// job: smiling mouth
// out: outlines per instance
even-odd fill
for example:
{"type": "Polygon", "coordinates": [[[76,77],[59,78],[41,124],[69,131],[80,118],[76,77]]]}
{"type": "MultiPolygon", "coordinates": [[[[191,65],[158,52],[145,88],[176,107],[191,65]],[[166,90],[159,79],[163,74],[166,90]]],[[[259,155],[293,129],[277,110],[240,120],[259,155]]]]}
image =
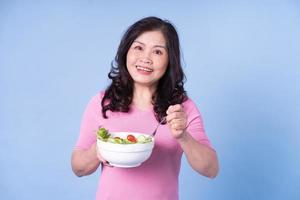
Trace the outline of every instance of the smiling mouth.
{"type": "Polygon", "coordinates": [[[153,72],[153,69],[152,69],[145,67],[140,66],[136,66],[137,69],[142,71],[149,72],[153,72]]]}

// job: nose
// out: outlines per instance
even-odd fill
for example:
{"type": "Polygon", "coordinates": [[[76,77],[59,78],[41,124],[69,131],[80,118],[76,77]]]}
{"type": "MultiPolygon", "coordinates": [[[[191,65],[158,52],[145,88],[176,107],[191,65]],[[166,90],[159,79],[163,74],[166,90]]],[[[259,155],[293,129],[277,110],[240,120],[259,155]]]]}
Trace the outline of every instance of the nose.
{"type": "Polygon", "coordinates": [[[144,52],[141,56],[140,61],[143,63],[148,64],[152,64],[151,54],[150,56],[151,52],[144,51],[144,52]]]}
{"type": "Polygon", "coordinates": [[[151,59],[147,58],[142,58],[139,60],[143,63],[147,64],[151,64],[152,63],[151,59]]]}

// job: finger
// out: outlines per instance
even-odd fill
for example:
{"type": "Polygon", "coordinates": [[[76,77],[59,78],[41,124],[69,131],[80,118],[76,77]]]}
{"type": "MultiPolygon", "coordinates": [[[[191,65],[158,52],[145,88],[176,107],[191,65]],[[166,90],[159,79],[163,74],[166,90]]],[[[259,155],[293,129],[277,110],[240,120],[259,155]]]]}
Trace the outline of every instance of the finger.
{"type": "Polygon", "coordinates": [[[171,125],[172,129],[181,130],[186,128],[186,123],[185,119],[174,119],[173,121],[172,119],[171,125]]]}
{"type": "Polygon", "coordinates": [[[167,115],[171,114],[172,110],[172,105],[170,105],[167,110],[166,113],[167,115]]]}
{"type": "Polygon", "coordinates": [[[105,166],[112,167],[113,167],[109,162],[102,158],[101,157],[100,162],[101,164],[105,166]]]}
{"type": "Polygon", "coordinates": [[[171,109],[170,107],[170,112],[178,112],[182,111],[182,107],[181,104],[175,104],[177,105],[172,105],[171,109]]]}
{"type": "Polygon", "coordinates": [[[177,119],[184,119],[186,116],[187,115],[183,112],[174,112],[172,113],[168,115],[167,115],[166,119],[168,123],[169,121],[169,124],[172,120],[177,119]]]}
{"type": "Polygon", "coordinates": [[[184,112],[183,107],[179,104],[174,105],[170,106],[168,110],[167,109],[167,114],[171,114],[175,112],[184,112]]]}
{"type": "Polygon", "coordinates": [[[171,114],[173,112],[181,111],[182,110],[182,106],[180,104],[176,104],[174,105],[170,105],[167,110],[166,112],[167,114],[171,114]]]}
{"type": "Polygon", "coordinates": [[[109,167],[113,167],[108,161],[104,161],[103,163],[102,161],[102,164],[109,167]]]}
{"type": "Polygon", "coordinates": [[[172,125],[172,129],[178,131],[186,129],[185,128],[185,126],[184,125],[175,123],[176,124],[172,125]]]}
{"type": "Polygon", "coordinates": [[[170,122],[172,126],[176,128],[177,129],[185,129],[187,125],[187,121],[186,118],[177,118],[179,119],[174,119],[170,122]]]}
{"type": "Polygon", "coordinates": [[[166,117],[167,124],[168,122],[169,124],[172,120],[176,119],[176,115],[178,114],[174,113],[170,113],[172,114],[168,114],[166,117]]]}

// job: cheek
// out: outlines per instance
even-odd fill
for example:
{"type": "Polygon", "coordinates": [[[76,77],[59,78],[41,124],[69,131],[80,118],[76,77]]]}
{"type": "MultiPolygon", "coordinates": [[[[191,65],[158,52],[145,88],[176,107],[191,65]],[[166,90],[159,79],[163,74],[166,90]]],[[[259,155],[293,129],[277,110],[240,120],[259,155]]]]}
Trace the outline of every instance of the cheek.
{"type": "Polygon", "coordinates": [[[167,67],[161,67],[157,70],[156,71],[156,75],[158,79],[162,78],[162,77],[166,72],[167,67]]]}
{"type": "Polygon", "coordinates": [[[164,59],[165,60],[159,60],[158,67],[159,65],[159,69],[161,72],[165,72],[167,68],[168,64],[168,61],[164,59]]]}
{"type": "Polygon", "coordinates": [[[163,69],[166,69],[168,65],[169,61],[168,57],[165,57],[161,59],[160,62],[163,69]]]}
{"type": "Polygon", "coordinates": [[[129,68],[130,66],[130,65],[134,64],[136,61],[136,55],[134,55],[134,54],[129,52],[127,55],[126,62],[126,63],[128,66],[129,68]]]}

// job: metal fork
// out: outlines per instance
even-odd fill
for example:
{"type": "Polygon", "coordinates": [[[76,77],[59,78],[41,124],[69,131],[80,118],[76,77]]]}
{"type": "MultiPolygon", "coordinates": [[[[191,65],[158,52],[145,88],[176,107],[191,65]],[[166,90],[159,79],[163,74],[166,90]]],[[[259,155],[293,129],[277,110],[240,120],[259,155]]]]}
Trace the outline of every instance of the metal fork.
{"type": "Polygon", "coordinates": [[[156,133],[159,126],[166,121],[166,117],[163,117],[159,123],[157,125],[155,129],[151,135],[153,137],[154,137],[156,133]]]}

